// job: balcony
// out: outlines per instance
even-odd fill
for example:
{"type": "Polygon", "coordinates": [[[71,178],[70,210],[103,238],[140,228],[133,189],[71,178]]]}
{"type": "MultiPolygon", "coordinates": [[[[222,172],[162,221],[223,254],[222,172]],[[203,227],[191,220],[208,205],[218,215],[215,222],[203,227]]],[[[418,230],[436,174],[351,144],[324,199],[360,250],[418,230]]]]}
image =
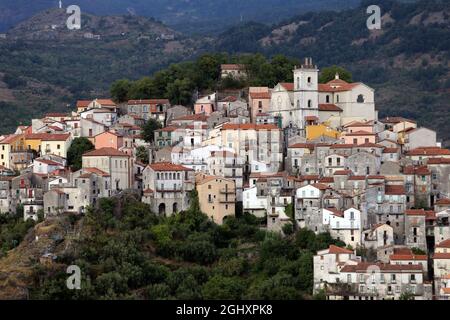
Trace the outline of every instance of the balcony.
{"type": "Polygon", "coordinates": [[[235,189],[221,188],[220,191],[221,194],[235,194],[235,189]]]}

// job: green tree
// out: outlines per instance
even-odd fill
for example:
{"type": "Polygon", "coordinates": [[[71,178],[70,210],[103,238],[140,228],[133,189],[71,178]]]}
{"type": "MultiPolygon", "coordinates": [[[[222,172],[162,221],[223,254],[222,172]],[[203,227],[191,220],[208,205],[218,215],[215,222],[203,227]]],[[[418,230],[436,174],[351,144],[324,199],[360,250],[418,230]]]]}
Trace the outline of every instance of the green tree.
{"type": "Polygon", "coordinates": [[[236,277],[225,277],[218,275],[209,279],[204,285],[202,289],[202,294],[204,299],[211,300],[240,300],[246,286],[240,278],[236,277]]]}
{"type": "Polygon", "coordinates": [[[146,142],[153,142],[154,140],[154,131],[162,128],[162,126],[160,122],[154,119],[149,119],[143,126],[142,128],[143,130],[142,134],[143,138],[146,142]]]}
{"type": "Polygon", "coordinates": [[[136,148],[136,158],[140,161],[145,164],[148,164],[149,162],[149,150],[147,150],[144,146],[140,146],[136,148]]]}
{"type": "Polygon", "coordinates": [[[130,92],[132,85],[130,81],[126,79],[121,79],[123,80],[118,80],[113,83],[110,90],[111,98],[112,96],[113,100],[119,103],[123,102],[128,101],[130,92]]]}
{"type": "Polygon", "coordinates": [[[84,137],[80,137],[74,139],[68,151],[67,152],[67,157],[68,165],[75,171],[80,170],[82,167],[82,155],[87,152],[94,149],[95,148],[91,141],[84,137]]]}
{"type": "Polygon", "coordinates": [[[426,255],[426,252],[423,250],[419,248],[415,247],[411,249],[412,253],[415,255],[426,255]]]}
{"type": "Polygon", "coordinates": [[[322,70],[319,77],[319,82],[322,83],[326,83],[334,79],[335,79],[336,74],[338,74],[340,79],[350,83],[351,81],[352,83],[352,74],[344,68],[334,65],[333,66],[324,68],[322,70]]]}

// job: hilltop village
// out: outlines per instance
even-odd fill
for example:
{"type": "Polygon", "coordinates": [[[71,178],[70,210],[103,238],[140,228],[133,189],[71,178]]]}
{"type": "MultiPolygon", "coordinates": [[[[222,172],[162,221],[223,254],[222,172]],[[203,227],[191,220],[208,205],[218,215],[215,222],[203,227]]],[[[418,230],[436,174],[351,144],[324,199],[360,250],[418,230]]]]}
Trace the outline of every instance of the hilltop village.
{"type": "MultiPolygon", "coordinates": [[[[23,220],[36,220],[66,214],[83,214],[101,198],[113,197],[129,191],[137,195],[157,214],[169,216],[189,209],[192,191],[197,194],[201,211],[219,225],[228,217],[248,212],[266,221],[261,227],[283,235],[293,229],[306,228],[316,233],[329,232],[332,237],[345,243],[345,247],[332,246],[314,255],[314,293],[322,293],[329,299],[402,299],[406,297],[421,300],[450,299],[450,150],[442,148],[435,131],[421,126],[412,119],[393,117],[378,119],[374,89],[363,83],[350,83],[340,79],[339,73],[328,83],[319,84],[319,69],[309,57],[293,70],[294,83],[279,83],[273,87],[250,87],[243,90],[223,90],[199,96],[192,107],[173,105],[166,99],[156,97],[119,104],[109,99],[79,100],[71,114],[50,113],[41,119],[33,119],[31,126],[19,126],[14,134],[0,136],[0,212],[5,213],[23,212],[23,220]],[[93,146],[82,154],[78,168],[69,165],[68,158],[82,138],[93,146]],[[144,129],[149,122],[158,124],[150,138],[144,136],[144,129]]],[[[246,78],[246,65],[229,64],[221,66],[223,78],[246,78]]]]}

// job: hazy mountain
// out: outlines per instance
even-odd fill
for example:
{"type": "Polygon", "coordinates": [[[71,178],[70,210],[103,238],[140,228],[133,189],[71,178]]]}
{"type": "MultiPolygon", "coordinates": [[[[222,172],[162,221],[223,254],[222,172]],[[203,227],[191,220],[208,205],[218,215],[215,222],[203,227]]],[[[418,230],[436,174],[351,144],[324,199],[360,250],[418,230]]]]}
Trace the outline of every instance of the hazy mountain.
{"type": "MultiPolygon", "coordinates": [[[[344,9],[357,5],[361,0],[234,0],[69,0],[62,0],[64,6],[75,4],[80,6],[82,11],[99,15],[125,14],[130,13],[142,16],[157,18],[170,26],[174,26],[185,32],[190,31],[196,32],[220,30],[240,21],[248,21],[253,20],[268,23],[278,22],[301,12],[325,9],[344,9]]],[[[0,31],[5,30],[21,21],[30,17],[40,11],[45,9],[58,7],[58,0],[0,0],[0,31]]]]}

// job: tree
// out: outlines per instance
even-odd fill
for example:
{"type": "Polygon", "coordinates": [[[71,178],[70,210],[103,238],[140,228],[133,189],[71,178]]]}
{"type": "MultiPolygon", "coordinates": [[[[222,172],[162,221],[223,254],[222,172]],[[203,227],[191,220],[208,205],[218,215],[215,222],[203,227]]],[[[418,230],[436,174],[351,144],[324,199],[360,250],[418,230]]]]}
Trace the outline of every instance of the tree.
{"type": "Polygon", "coordinates": [[[423,250],[419,248],[415,247],[411,249],[412,253],[415,255],[426,255],[426,252],[423,250]]]}
{"type": "Polygon", "coordinates": [[[149,119],[143,126],[142,128],[143,130],[142,134],[143,138],[146,142],[153,142],[154,140],[154,131],[162,128],[162,126],[160,122],[154,119],[149,119]]]}
{"type": "Polygon", "coordinates": [[[75,171],[80,170],[82,167],[82,155],[87,152],[94,149],[95,148],[91,141],[84,137],[79,137],[81,138],[75,138],[72,143],[67,153],[67,157],[68,165],[75,171]]]}
{"type": "Polygon", "coordinates": [[[225,277],[218,275],[209,279],[203,287],[202,292],[203,298],[207,300],[236,300],[241,299],[241,296],[245,288],[243,281],[239,278],[235,277],[225,277]]]}
{"type": "Polygon", "coordinates": [[[352,74],[348,71],[341,67],[339,67],[335,65],[333,65],[333,66],[322,69],[321,73],[319,77],[319,82],[322,83],[326,83],[334,79],[335,79],[336,74],[338,74],[340,79],[345,81],[348,82],[352,82],[352,74]]]}
{"type": "Polygon", "coordinates": [[[147,150],[144,146],[140,146],[136,148],[136,158],[140,161],[145,164],[148,164],[149,162],[149,150],[147,150]]]}
{"type": "Polygon", "coordinates": [[[119,103],[123,102],[128,101],[131,87],[132,87],[132,83],[129,80],[125,79],[121,79],[123,80],[118,80],[113,83],[110,90],[111,96],[113,100],[119,103]]]}

